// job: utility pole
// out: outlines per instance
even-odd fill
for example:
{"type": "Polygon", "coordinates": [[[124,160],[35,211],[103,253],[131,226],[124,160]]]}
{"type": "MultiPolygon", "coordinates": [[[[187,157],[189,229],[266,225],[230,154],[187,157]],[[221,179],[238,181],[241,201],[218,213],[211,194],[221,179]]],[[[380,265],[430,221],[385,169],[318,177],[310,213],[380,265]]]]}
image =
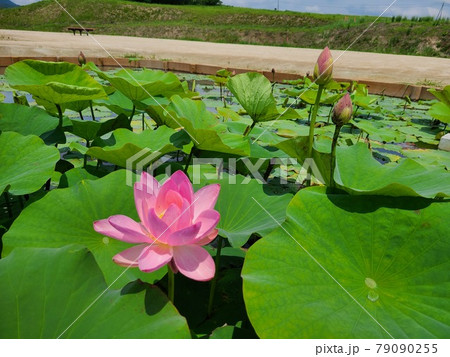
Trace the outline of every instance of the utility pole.
{"type": "Polygon", "coordinates": [[[438,24],[440,19],[441,19],[443,11],[444,6],[445,4],[445,0],[442,4],[442,5],[437,15],[435,20],[435,24],[438,24]]]}
{"type": "Polygon", "coordinates": [[[277,0],[277,8],[278,12],[280,9],[279,4],[279,0],[277,0]]]}

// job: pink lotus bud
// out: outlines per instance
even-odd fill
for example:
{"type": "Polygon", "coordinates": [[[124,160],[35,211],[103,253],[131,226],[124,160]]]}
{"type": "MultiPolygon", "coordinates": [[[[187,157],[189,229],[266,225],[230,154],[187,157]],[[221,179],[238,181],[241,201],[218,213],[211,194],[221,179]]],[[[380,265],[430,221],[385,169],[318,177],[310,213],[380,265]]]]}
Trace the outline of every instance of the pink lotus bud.
{"type": "Polygon", "coordinates": [[[353,108],[351,98],[348,92],[346,95],[339,100],[336,104],[333,109],[332,119],[333,123],[337,126],[342,126],[348,123],[352,117],[353,112],[353,108]]]}
{"type": "Polygon", "coordinates": [[[315,82],[319,85],[324,85],[331,81],[332,77],[333,67],[333,59],[330,50],[326,46],[319,56],[314,68],[314,78],[315,82]]]}
{"type": "Polygon", "coordinates": [[[80,51],[80,53],[78,57],[78,61],[80,66],[85,65],[86,63],[86,58],[82,51],[80,51]]]}

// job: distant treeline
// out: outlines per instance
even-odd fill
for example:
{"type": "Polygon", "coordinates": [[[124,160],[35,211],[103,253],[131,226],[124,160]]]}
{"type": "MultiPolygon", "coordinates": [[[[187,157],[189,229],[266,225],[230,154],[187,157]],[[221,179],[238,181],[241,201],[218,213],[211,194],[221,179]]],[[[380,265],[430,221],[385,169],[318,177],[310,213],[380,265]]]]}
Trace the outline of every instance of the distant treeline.
{"type": "Polygon", "coordinates": [[[163,4],[184,5],[208,5],[206,6],[222,5],[222,1],[220,0],[129,0],[131,1],[147,3],[163,4]]]}

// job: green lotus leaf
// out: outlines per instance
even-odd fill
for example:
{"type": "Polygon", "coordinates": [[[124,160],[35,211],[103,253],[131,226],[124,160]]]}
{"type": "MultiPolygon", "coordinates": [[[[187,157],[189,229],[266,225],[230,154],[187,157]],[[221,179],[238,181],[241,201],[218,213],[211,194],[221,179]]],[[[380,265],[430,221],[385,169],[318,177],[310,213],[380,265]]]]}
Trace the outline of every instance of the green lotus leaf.
{"type": "Polygon", "coordinates": [[[92,102],[89,100],[81,100],[79,101],[69,102],[64,104],[64,108],[67,109],[77,112],[77,113],[81,112],[90,106],[92,102]]]}
{"type": "Polygon", "coordinates": [[[201,101],[197,101],[187,98],[182,98],[174,95],[171,99],[172,103],[167,108],[167,113],[165,113],[165,124],[171,127],[176,128],[183,127],[185,132],[189,135],[195,147],[201,150],[246,156],[250,151],[249,140],[240,134],[234,134],[230,132],[225,124],[219,123],[218,119],[210,112],[206,108],[205,104],[201,101]]]}
{"type": "Polygon", "coordinates": [[[54,104],[59,105],[70,102],[106,98],[106,94],[102,86],[77,65],[65,62],[49,62],[34,60],[25,60],[13,64],[8,67],[5,72],[5,77],[11,87],[20,90],[26,91],[36,97],[54,104]]]}
{"type": "Polygon", "coordinates": [[[377,101],[377,97],[366,95],[352,95],[352,101],[354,106],[356,107],[360,107],[366,109],[372,109],[370,110],[376,109],[371,105],[373,104],[377,101]]]}
{"type": "Polygon", "coordinates": [[[440,90],[431,88],[427,90],[436,97],[439,101],[443,103],[448,107],[450,107],[450,85],[447,85],[444,89],[440,90]]]}
{"type": "Polygon", "coordinates": [[[6,190],[10,193],[16,195],[22,195],[32,193],[40,189],[48,179],[52,176],[56,163],[60,157],[59,151],[54,147],[46,146],[40,138],[34,135],[24,136],[18,133],[12,132],[2,132],[0,135],[0,193],[6,190]]]}
{"type": "Polygon", "coordinates": [[[134,202],[133,187],[126,184],[135,178],[124,170],[118,170],[100,179],[94,180],[83,180],[79,183],[71,187],[51,191],[43,198],[24,209],[21,214],[14,222],[10,229],[3,237],[3,244],[7,247],[24,247],[57,248],[70,244],[77,244],[85,246],[91,251],[105,278],[106,282],[110,284],[117,279],[117,287],[139,278],[144,281],[152,283],[164,276],[167,271],[166,267],[151,273],[143,273],[138,268],[127,269],[114,264],[111,258],[116,254],[130,247],[132,245],[117,240],[102,236],[93,229],[93,222],[100,219],[105,219],[112,215],[121,214],[128,216],[138,221],[138,218],[134,202]],[[43,220],[52,223],[44,225],[43,220]]]}
{"type": "Polygon", "coordinates": [[[104,106],[113,112],[118,115],[123,114],[128,117],[132,114],[133,102],[129,98],[119,91],[117,89],[113,94],[109,95],[107,99],[99,99],[93,102],[97,105],[104,106]]]}
{"type": "Polygon", "coordinates": [[[316,137],[313,146],[313,161],[306,161],[308,154],[308,136],[299,136],[291,139],[285,140],[275,145],[279,149],[285,152],[290,157],[296,159],[298,163],[302,165],[306,171],[311,166],[311,173],[317,182],[329,185],[330,173],[331,151],[331,138],[323,136],[316,137]]]}
{"type": "Polygon", "coordinates": [[[448,105],[444,102],[440,102],[432,105],[429,110],[428,113],[430,116],[444,123],[450,124],[450,106],[448,105]]]}
{"type": "Polygon", "coordinates": [[[54,129],[58,126],[58,118],[52,116],[40,108],[36,107],[30,107],[13,103],[9,104],[1,104],[0,105],[0,131],[13,131],[24,135],[28,135],[32,134],[38,136],[54,129]]]}
{"type": "Polygon", "coordinates": [[[391,163],[383,165],[373,158],[371,152],[364,143],[359,143],[349,147],[339,147],[336,156],[336,168],[334,177],[337,185],[352,194],[363,194],[395,196],[419,196],[428,198],[445,197],[450,197],[450,173],[440,168],[427,168],[412,159],[408,159],[400,160],[399,163],[391,163]]]}
{"type": "Polygon", "coordinates": [[[0,260],[0,284],[2,288],[2,298],[0,302],[0,338],[80,338],[189,338],[190,334],[186,321],[158,288],[137,282],[118,291],[119,286],[107,287],[101,272],[91,254],[87,249],[78,246],[71,245],[60,248],[16,248],[7,258],[0,260]]]}
{"type": "Polygon", "coordinates": [[[386,125],[387,124],[383,121],[353,120],[351,123],[356,127],[369,135],[370,139],[379,141],[384,142],[405,142],[406,136],[400,132],[386,125]]]}
{"type": "Polygon", "coordinates": [[[222,179],[218,180],[208,180],[207,184],[218,183],[222,186],[215,209],[220,213],[221,218],[217,227],[220,235],[227,238],[232,246],[237,248],[243,246],[254,232],[262,236],[277,227],[277,221],[281,222],[284,221],[286,208],[292,198],[292,194],[276,195],[272,195],[265,192],[264,185],[254,179],[247,178],[240,175],[232,176],[224,174],[222,179]],[[267,210],[276,220],[268,219],[267,213],[261,210],[259,204],[263,205],[267,210]]]}
{"type": "Polygon", "coordinates": [[[441,150],[423,149],[414,149],[412,150],[402,150],[403,155],[416,161],[420,161],[421,164],[425,165],[441,167],[450,170],[450,152],[445,151],[441,150]]]}
{"type": "Polygon", "coordinates": [[[448,272],[450,268],[450,234],[447,217],[450,213],[450,204],[446,202],[434,202],[420,198],[400,198],[371,196],[327,195],[323,186],[301,190],[288,205],[286,222],[278,229],[254,244],[247,253],[242,274],[245,301],[250,320],[260,338],[446,338],[450,333],[449,293],[450,283],[448,272]]]}
{"type": "MultiPolygon", "coordinates": [[[[306,103],[312,105],[314,104],[317,96],[317,90],[313,89],[287,89],[282,92],[292,97],[297,98],[306,103]]],[[[340,93],[334,94],[328,92],[324,92],[321,96],[320,103],[329,105],[333,104],[339,100],[344,94],[340,93]]]]}
{"type": "Polygon", "coordinates": [[[123,69],[113,74],[101,71],[94,65],[90,63],[90,69],[94,71],[101,78],[110,82],[112,86],[123,94],[132,101],[141,101],[148,98],[156,96],[162,96],[169,97],[175,94],[183,94],[185,91],[180,81],[176,75],[170,72],[166,72],[155,70],[144,69],[140,71],[134,71],[130,69],[123,69]]]}
{"type": "Polygon", "coordinates": [[[121,167],[127,167],[127,160],[129,160],[129,166],[135,168],[140,165],[148,165],[160,158],[161,156],[170,152],[182,149],[184,145],[186,145],[188,141],[184,132],[179,132],[167,127],[163,126],[155,130],[146,130],[138,134],[125,129],[118,129],[113,132],[111,138],[104,141],[100,140],[95,141],[92,147],[88,150],[86,154],[95,158],[112,163],[121,167]],[[101,147],[96,145],[101,144],[101,147]]]}
{"type": "Polygon", "coordinates": [[[131,130],[130,123],[128,117],[123,114],[121,114],[115,118],[111,119],[102,122],[79,120],[81,119],[70,119],[72,126],[68,128],[68,131],[88,141],[94,140],[96,138],[104,135],[116,129],[121,128],[125,128],[131,130]]]}
{"type": "Polygon", "coordinates": [[[279,119],[297,119],[298,115],[296,111],[292,109],[278,109],[276,101],[272,93],[272,86],[269,80],[260,73],[251,72],[249,73],[239,74],[229,79],[226,85],[254,122],[258,122],[279,119]]]}
{"type": "Polygon", "coordinates": [[[59,183],[58,188],[65,188],[76,185],[83,180],[95,180],[102,177],[106,176],[108,173],[108,171],[92,166],[86,164],[86,167],[72,168],[63,173],[60,179],[59,183]]]}

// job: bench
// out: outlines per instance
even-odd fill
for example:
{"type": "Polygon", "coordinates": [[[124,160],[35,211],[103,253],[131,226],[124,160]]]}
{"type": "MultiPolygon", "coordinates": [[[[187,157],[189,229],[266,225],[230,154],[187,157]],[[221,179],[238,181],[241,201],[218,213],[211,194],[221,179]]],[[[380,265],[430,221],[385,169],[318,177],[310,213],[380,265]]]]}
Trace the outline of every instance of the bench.
{"type": "Polygon", "coordinates": [[[89,34],[89,32],[94,31],[94,28],[90,28],[76,27],[68,27],[67,29],[68,31],[72,31],[75,36],[77,30],[80,34],[81,37],[83,31],[85,31],[88,36],[89,34]]]}

